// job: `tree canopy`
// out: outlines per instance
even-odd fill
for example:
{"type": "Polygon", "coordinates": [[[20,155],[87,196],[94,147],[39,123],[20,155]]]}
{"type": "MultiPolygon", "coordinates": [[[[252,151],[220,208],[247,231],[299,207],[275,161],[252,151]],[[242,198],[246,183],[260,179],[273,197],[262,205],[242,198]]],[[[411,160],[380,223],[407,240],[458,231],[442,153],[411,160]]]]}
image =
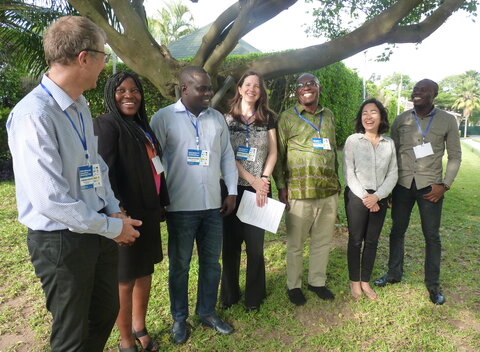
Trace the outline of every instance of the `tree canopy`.
{"type": "MultiPolygon", "coordinates": [[[[409,43],[418,43],[430,35],[445,22],[452,13],[461,9],[476,15],[477,2],[473,0],[368,0],[327,1],[305,0],[318,6],[314,12],[314,22],[310,30],[313,34],[329,39],[325,43],[300,49],[277,53],[267,56],[263,56],[237,67],[223,67],[224,59],[234,48],[242,37],[249,32],[293,5],[298,0],[239,0],[223,12],[212,24],[195,56],[191,59],[190,64],[202,66],[210,73],[216,86],[220,86],[228,75],[238,79],[245,70],[254,70],[262,74],[266,79],[317,69],[342,60],[368,48],[382,44],[409,43]]],[[[152,82],[166,98],[174,99],[178,71],[188,62],[177,60],[171,55],[166,46],[156,41],[148,30],[146,15],[142,0],[67,0],[49,0],[56,6],[65,6],[69,4],[79,13],[90,18],[106,31],[108,43],[120,58],[132,69],[152,82]]],[[[25,3],[18,0],[5,0],[4,3],[25,3]]],[[[0,29],[0,40],[3,35],[0,29]]]]}

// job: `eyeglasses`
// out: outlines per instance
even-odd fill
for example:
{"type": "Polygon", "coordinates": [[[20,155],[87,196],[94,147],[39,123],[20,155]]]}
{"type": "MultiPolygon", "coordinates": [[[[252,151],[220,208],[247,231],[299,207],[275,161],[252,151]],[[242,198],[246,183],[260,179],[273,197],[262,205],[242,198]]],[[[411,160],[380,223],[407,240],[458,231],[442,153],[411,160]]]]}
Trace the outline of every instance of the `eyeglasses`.
{"type": "Polygon", "coordinates": [[[106,64],[109,60],[111,55],[112,54],[106,53],[103,51],[101,51],[93,49],[90,49],[86,48],[88,49],[84,49],[80,51],[80,52],[84,51],[100,53],[104,55],[104,61],[106,64]]]}
{"type": "Polygon", "coordinates": [[[312,80],[305,83],[297,83],[296,85],[296,89],[300,89],[304,87],[308,87],[319,86],[319,83],[313,80],[312,80]]]}

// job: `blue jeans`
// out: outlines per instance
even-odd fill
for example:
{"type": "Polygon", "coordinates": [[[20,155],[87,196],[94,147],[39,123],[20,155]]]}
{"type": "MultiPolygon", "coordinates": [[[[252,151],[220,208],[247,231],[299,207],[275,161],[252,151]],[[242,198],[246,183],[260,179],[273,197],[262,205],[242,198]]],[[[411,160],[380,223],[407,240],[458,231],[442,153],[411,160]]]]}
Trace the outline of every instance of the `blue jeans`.
{"type": "Polygon", "coordinates": [[[199,265],[196,312],[200,316],[208,316],[214,313],[217,300],[221,269],[220,268],[219,259],[221,251],[223,234],[222,219],[219,209],[209,209],[211,210],[167,212],[168,244],[169,268],[169,288],[171,307],[171,313],[174,321],[185,321],[188,316],[188,285],[190,264],[194,241],[196,241],[199,265]]]}
{"type": "Polygon", "coordinates": [[[421,189],[417,189],[414,180],[410,189],[398,185],[393,189],[392,218],[392,227],[390,235],[390,253],[388,267],[388,276],[397,280],[401,280],[403,272],[404,254],[404,245],[405,233],[408,227],[413,206],[417,202],[419,210],[422,228],[426,246],[424,270],[425,270],[425,284],[428,290],[439,288],[440,281],[441,243],[439,229],[440,227],[443,197],[436,203],[431,202],[421,197],[431,191],[431,186],[421,189]]]}

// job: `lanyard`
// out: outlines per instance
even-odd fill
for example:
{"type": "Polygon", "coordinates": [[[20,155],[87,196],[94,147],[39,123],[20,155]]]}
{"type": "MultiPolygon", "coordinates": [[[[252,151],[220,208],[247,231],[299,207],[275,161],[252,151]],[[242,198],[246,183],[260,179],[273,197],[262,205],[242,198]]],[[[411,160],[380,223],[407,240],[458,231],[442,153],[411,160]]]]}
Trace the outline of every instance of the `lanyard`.
{"type": "MultiPolygon", "coordinates": [[[[85,156],[88,162],[89,157],[85,129],[85,125],[84,123],[82,114],[78,112],[79,111],[75,108],[74,108],[77,113],[79,119],[82,127],[83,138],[82,136],[78,130],[77,127],[70,116],[69,115],[66,110],[63,110],[64,114],[66,115],[78,136],[82,144],[83,148],[85,152],[85,156]]],[[[41,83],[40,82],[41,87],[55,100],[52,94],[46,86],[41,83]]]]}
{"type": "Polygon", "coordinates": [[[195,116],[197,122],[196,123],[194,122],[190,112],[186,108],[186,113],[191,123],[194,127],[196,131],[196,136],[195,138],[197,150],[199,150],[199,140],[198,123],[198,117],[195,116]]]}
{"type": "Polygon", "coordinates": [[[243,115],[241,115],[243,119],[244,119],[246,123],[245,122],[246,128],[246,147],[249,147],[249,122],[251,118],[255,115],[256,111],[254,111],[247,120],[243,115]]]}
{"type": "Polygon", "coordinates": [[[428,132],[434,117],[435,113],[434,112],[430,118],[429,122],[425,131],[424,133],[421,127],[417,116],[415,110],[413,110],[413,114],[419,130],[421,133],[423,137],[423,141],[425,142],[425,138],[428,132]]]}
{"type": "Polygon", "coordinates": [[[155,155],[157,154],[154,142],[152,136],[146,131],[144,131],[145,136],[146,136],[155,155]]]}
{"type": "Polygon", "coordinates": [[[320,112],[320,117],[319,126],[318,128],[314,125],[308,120],[300,114],[296,107],[294,107],[294,109],[298,116],[302,119],[317,131],[318,135],[320,135],[320,131],[323,119],[323,112],[324,111],[320,112]]]}

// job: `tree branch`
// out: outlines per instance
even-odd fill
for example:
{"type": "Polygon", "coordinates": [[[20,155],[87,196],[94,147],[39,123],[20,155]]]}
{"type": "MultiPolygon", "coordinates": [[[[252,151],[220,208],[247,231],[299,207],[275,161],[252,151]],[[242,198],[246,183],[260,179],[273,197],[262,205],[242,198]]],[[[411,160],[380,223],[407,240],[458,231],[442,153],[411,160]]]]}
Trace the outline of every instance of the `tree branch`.
{"type": "Polygon", "coordinates": [[[386,39],[386,42],[391,43],[418,43],[420,42],[429,36],[441,26],[452,14],[454,12],[458,10],[464,1],[462,0],[446,0],[428,17],[425,20],[418,24],[406,26],[399,26],[390,33],[386,39]]]}

